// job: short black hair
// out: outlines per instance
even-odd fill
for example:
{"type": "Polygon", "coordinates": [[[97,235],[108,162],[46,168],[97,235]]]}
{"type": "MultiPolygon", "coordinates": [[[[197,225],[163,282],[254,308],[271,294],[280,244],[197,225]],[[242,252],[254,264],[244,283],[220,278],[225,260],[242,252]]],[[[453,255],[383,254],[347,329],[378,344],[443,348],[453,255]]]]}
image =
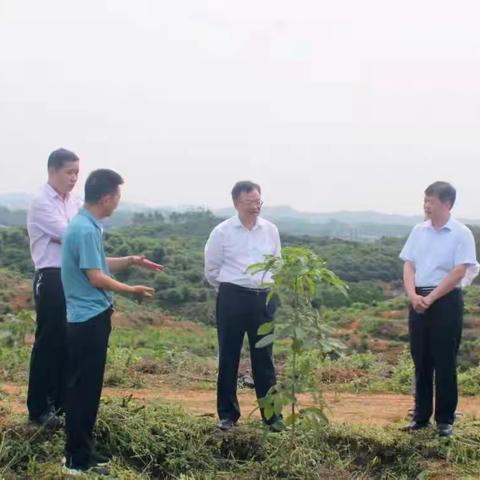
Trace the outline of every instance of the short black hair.
{"type": "Polygon", "coordinates": [[[54,168],[52,169],[58,170],[63,167],[64,164],[68,162],[79,161],[79,157],[73,152],[63,148],[59,148],[51,152],[49,156],[47,165],[48,169],[54,168]]]}
{"type": "Polygon", "coordinates": [[[455,203],[456,199],[456,190],[450,183],[442,181],[436,181],[427,187],[424,193],[428,196],[434,196],[438,198],[442,203],[449,203],[451,209],[455,203]]]}
{"type": "Polygon", "coordinates": [[[232,199],[235,203],[239,197],[242,192],[250,193],[254,190],[257,190],[261,195],[261,187],[257,184],[253,182],[249,181],[238,181],[234,186],[231,191],[232,199]]]}
{"type": "Polygon", "coordinates": [[[97,169],[89,174],[85,184],[85,202],[92,204],[98,203],[105,196],[115,193],[120,185],[124,183],[123,179],[119,174],[112,170],[108,169],[97,169]]]}

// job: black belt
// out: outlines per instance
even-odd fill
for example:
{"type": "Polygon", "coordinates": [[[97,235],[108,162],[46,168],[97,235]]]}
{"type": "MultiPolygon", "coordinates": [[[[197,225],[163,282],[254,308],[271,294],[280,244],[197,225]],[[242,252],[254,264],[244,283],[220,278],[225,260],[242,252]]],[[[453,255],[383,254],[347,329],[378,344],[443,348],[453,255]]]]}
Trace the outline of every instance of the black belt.
{"type": "Polygon", "coordinates": [[[268,293],[269,289],[267,288],[254,288],[244,287],[236,284],[225,282],[224,282],[220,284],[220,287],[222,287],[247,293],[268,293]]]}
{"type": "Polygon", "coordinates": [[[415,290],[417,294],[422,295],[427,295],[433,291],[436,287],[437,286],[427,286],[425,287],[416,287],[415,290]]]}
{"type": "Polygon", "coordinates": [[[45,267],[43,268],[37,269],[36,272],[60,272],[61,270],[61,268],[59,267],[45,267]]]}
{"type": "MultiPolygon", "coordinates": [[[[427,286],[423,287],[417,287],[416,286],[415,291],[418,295],[425,296],[429,295],[435,288],[438,288],[435,286],[427,286]]],[[[451,291],[459,291],[462,289],[457,287],[451,291]]]]}

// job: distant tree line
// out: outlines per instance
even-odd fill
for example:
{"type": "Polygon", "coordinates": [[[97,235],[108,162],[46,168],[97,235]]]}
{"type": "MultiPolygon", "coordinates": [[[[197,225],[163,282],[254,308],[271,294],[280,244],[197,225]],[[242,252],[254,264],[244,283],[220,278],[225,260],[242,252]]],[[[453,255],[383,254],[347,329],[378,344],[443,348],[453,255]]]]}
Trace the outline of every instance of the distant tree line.
{"type": "Polygon", "coordinates": [[[0,206],[0,226],[24,226],[26,222],[26,210],[11,210],[5,207],[0,206]]]}
{"type": "MultiPolygon", "coordinates": [[[[213,322],[215,291],[203,280],[203,247],[212,228],[221,221],[207,210],[185,212],[134,214],[132,226],[106,230],[105,239],[107,255],[120,256],[131,254],[142,254],[166,266],[165,272],[155,273],[133,268],[118,275],[120,279],[134,283],[145,283],[154,286],[156,290],[154,302],[161,307],[186,318],[207,322],[213,322]]],[[[368,242],[351,241],[328,237],[299,236],[287,234],[282,236],[282,245],[301,245],[312,249],[322,257],[330,268],[349,284],[349,297],[347,298],[335,291],[327,289],[321,291],[315,301],[318,306],[323,305],[334,307],[360,303],[371,303],[385,298],[385,287],[392,284],[401,289],[402,262],[397,258],[405,238],[384,238],[368,242]]],[[[28,245],[28,238],[25,227],[0,228],[0,266],[30,277],[33,272],[28,245]]],[[[480,235],[479,229],[474,229],[478,250],[480,235]]]]}

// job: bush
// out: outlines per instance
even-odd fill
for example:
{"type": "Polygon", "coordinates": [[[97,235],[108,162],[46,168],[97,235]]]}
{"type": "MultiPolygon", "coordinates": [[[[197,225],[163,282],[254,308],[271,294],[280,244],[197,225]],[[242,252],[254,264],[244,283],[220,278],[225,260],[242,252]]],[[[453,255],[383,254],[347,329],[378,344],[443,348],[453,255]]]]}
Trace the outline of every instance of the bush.
{"type": "Polygon", "coordinates": [[[400,357],[397,364],[394,368],[392,378],[392,389],[397,392],[409,394],[414,390],[414,383],[415,379],[414,372],[414,367],[412,359],[409,351],[406,348],[400,357]]]}
{"type": "Polygon", "coordinates": [[[467,395],[476,395],[480,394],[480,366],[475,368],[471,368],[464,372],[461,372],[458,377],[458,382],[460,394],[467,395]]]}

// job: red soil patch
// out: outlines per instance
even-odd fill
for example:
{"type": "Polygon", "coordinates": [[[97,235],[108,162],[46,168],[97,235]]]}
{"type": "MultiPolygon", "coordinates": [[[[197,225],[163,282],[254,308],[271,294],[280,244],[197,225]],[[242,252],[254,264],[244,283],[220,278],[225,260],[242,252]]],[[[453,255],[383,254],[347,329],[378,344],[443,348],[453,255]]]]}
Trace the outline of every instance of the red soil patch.
{"type": "Polygon", "coordinates": [[[196,334],[203,335],[204,331],[200,325],[190,321],[181,320],[183,321],[176,320],[167,315],[156,312],[145,310],[140,310],[138,314],[121,312],[115,311],[112,318],[112,324],[115,326],[143,326],[148,325],[163,328],[176,328],[196,333],[196,334]]]}
{"type": "MultiPolygon", "coordinates": [[[[411,396],[407,395],[383,394],[356,394],[327,392],[325,396],[329,406],[327,415],[333,423],[346,423],[350,424],[387,426],[407,419],[407,412],[412,406],[413,401],[411,396]]],[[[137,401],[146,403],[158,401],[179,405],[189,410],[194,414],[205,416],[216,416],[216,393],[212,390],[205,391],[188,389],[173,389],[161,384],[158,388],[148,389],[103,388],[103,397],[117,398],[122,397],[131,397],[137,401]]],[[[25,387],[13,384],[0,384],[0,390],[6,394],[6,402],[11,410],[17,413],[26,412],[25,403],[25,387]]],[[[257,408],[254,392],[250,390],[240,390],[238,396],[244,418],[257,408]]],[[[461,397],[459,404],[459,411],[480,418],[480,397],[461,397]]],[[[303,394],[300,398],[302,405],[307,405],[311,403],[311,397],[303,394]]],[[[254,417],[258,417],[259,413],[255,410],[254,417]]]]}
{"type": "Polygon", "coordinates": [[[27,309],[32,309],[33,307],[33,302],[32,295],[29,291],[29,293],[24,292],[26,293],[17,293],[17,295],[16,296],[12,298],[10,302],[13,308],[16,312],[27,309]]]}
{"type": "Polygon", "coordinates": [[[385,311],[379,312],[379,316],[382,318],[387,319],[405,319],[409,316],[405,310],[392,310],[390,311],[385,311]]]}

